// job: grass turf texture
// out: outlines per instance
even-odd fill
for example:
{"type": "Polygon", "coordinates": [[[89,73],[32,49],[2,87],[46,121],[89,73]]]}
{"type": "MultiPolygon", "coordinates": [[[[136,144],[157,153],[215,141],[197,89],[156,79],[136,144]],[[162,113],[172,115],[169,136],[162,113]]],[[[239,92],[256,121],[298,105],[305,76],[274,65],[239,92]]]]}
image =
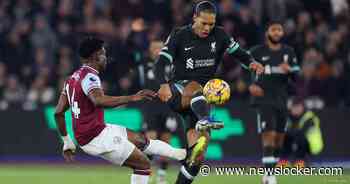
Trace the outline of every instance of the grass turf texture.
{"type": "MultiPolygon", "coordinates": [[[[21,165],[0,165],[0,183],[5,184],[80,184],[126,184],[130,183],[130,176],[132,171],[130,169],[115,167],[108,165],[21,165]]],[[[343,176],[279,176],[278,178],[279,184],[333,184],[350,184],[350,170],[345,170],[343,176]]],[[[226,184],[242,183],[247,184],[261,184],[261,176],[215,176],[213,175],[205,177],[201,176],[196,178],[198,179],[193,184],[211,184],[215,183],[226,184]]],[[[177,175],[177,167],[169,170],[167,177],[169,184],[174,183],[177,175]]]]}

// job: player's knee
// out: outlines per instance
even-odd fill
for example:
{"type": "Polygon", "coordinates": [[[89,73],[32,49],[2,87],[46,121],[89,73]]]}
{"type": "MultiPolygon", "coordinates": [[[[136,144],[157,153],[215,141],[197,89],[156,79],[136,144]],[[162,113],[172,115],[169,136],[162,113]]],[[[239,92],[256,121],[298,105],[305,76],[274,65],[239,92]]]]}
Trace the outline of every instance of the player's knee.
{"type": "Polygon", "coordinates": [[[202,92],[202,86],[197,82],[193,81],[191,82],[185,86],[184,91],[182,97],[182,106],[185,107],[189,107],[191,102],[191,100],[195,94],[202,92]]]}
{"type": "Polygon", "coordinates": [[[146,137],[150,139],[157,139],[157,132],[153,130],[146,132],[146,137]]]}
{"type": "Polygon", "coordinates": [[[197,82],[196,81],[192,81],[186,85],[184,89],[183,96],[185,96],[192,97],[194,93],[195,93],[200,90],[202,90],[202,86],[197,82]]]}
{"type": "Polygon", "coordinates": [[[143,133],[139,134],[138,133],[136,139],[134,143],[136,147],[142,151],[144,151],[147,147],[149,145],[150,139],[143,133]]]}
{"type": "Polygon", "coordinates": [[[194,91],[191,97],[190,103],[192,107],[192,104],[197,102],[203,100],[206,102],[206,98],[205,98],[201,89],[199,90],[194,91]]]}

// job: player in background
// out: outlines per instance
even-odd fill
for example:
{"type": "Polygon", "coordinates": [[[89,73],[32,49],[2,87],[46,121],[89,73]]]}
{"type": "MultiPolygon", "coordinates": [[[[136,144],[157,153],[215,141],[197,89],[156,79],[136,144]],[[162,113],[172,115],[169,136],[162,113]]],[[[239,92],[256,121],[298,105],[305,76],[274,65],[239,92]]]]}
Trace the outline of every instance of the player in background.
{"type": "MultiPolygon", "coordinates": [[[[284,30],[281,22],[273,21],[266,26],[265,37],[266,41],[265,44],[256,46],[251,49],[250,52],[252,56],[265,66],[264,74],[260,76],[252,76],[253,83],[249,86],[249,90],[252,96],[252,104],[257,110],[258,132],[261,133],[263,153],[262,162],[265,168],[274,168],[279,159],[281,149],[284,139],[288,113],[287,109],[288,87],[289,81],[294,79],[296,74],[300,71],[294,50],[281,42],[284,35],[284,30]]],[[[273,184],[277,183],[275,175],[267,175],[263,177],[263,184],[273,184]]]]}
{"type": "Polygon", "coordinates": [[[156,65],[158,78],[160,80],[161,86],[158,93],[161,100],[168,103],[173,110],[178,112],[184,117],[186,122],[187,142],[189,149],[188,157],[181,167],[176,183],[179,184],[187,184],[192,183],[196,175],[197,175],[210,139],[210,128],[219,129],[223,127],[223,123],[216,121],[209,117],[210,111],[210,106],[203,95],[202,88],[206,82],[213,78],[225,52],[226,53],[240,60],[244,66],[259,74],[263,72],[263,66],[255,61],[253,57],[240,47],[236,41],[224,32],[222,28],[215,26],[217,12],[214,4],[208,1],[202,1],[195,6],[192,24],[173,30],[165,43],[165,47],[161,51],[156,65]],[[174,68],[174,74],[171,80],[167,81],[164,77],[164,65],[171,63],[174,68]]]}
{"type": "Polygon", "coordinates": [[[131,176],[131,184],[147,184],[150,173],[150,162],[145,154],[167,156],[179,160],[186,158],[186,151],[182,149],[177,149],[172,147],[163,141],[148,139],[144,135],[135,133],[121,126],[115,125],[105,124],[103,107],[114,107],[138,100],[147,99],[151,99],[157,95],[152,90],[143,90],[134,95],[128,96],[109,96],[105,95],[102,89],[99,73],[105,70],[107,63],[106,52],[103,41],[95,38],[86,38],[81,42],[79,52],[83,66],[73,73],[66,81],[58,102],[55,113],[55,119],[64,143],[63,148],[63,156],[68,161],[72,161],[76,147],[67,133],[65,123],[65,113],[70,106],[72,114],[73,129],[75,134],[75,138],[83,151],[91,155],[100,157],[114,164],[132,168],[134,172],[131,176]]]}
{"type": "MultiPolygon", "coordinates": [[[[144,120],[142,128],[148,138],[153,139],[158,139],[168,143],[170,142],[171,136],[172,134],[176,133],[179,126],[177,120],[177,114],[171,110],[169,106],[158,99],[152,100],[145,100],[130,104],[137,107],[142,111],[144,120]]],[[[158,90],[160,85],[157,80],[154,68],[155,63],[158,57],[160,51],[164,46],[163,42],[159,40],[153,40],[150,44],[148,51],[143,59],[137,62],[138,64],[137,68],[134,69],[133,73],[136,73],[138,78],[140,88],[145,89],[158,90]]],[[[166,178],[169,162],[168,158],[164,157],[157,158],[151,158],[158,163],[158,169],[155,176],[156,182],[158,184],[166,184],[166,178]]],[[[171,65],[164,65],[164,69],[166,77],[171,76],[171,65]]]]}

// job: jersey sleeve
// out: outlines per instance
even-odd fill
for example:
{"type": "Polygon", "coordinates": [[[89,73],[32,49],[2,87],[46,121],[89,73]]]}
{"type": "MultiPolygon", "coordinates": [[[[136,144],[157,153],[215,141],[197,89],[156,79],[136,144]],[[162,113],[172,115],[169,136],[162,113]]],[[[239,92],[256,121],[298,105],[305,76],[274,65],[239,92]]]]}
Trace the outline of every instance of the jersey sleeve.
{"type": "Polygon", "coordinates": [[[177,38],[178,37],[176,33],[177,33],[176,29],[172,31],[166,40],[164,44],[164,46],[161,50],[159,54],[159,61],[169,62],[172,63],[176,52],[177,44],[178,41],[177,38]]]}
{"type": "Polygon", "coordinates": [[[249,52],[242,48],[240,46],[238,42],[234,40],[234,38],[229,36],[228,34],[223,31],[222,35],[223,35],[224,42],[224,46],[226,49],[227,54],[232,57],[236,58],[241,62],[241,66],[246,69],[248,69],[250,64],[251,63],[255,61],[254,59],[249,52]]]}
{"type": "MultiPolygon", "coordinates": [[[[256,46],[255,46],[251,48],[247,51],[251,56],[255,58],[259,58],[260,53],[258,48],[261,46],[258,45],[256,46]]],[[[259,75],[255,74],[257,73],[252,72],[250,73],[250,77],[251,81],[250,79],[251,84],[258,84],[259,86],[260,82],[259,79],[259,75]]]]}
{"type": "Polygon", "coordinates": [[[166,66],[170,65],[173,63],[173,59],[175,56],[177,46],[178,42],[178,38],[177,31],[175,30],[173,30],[170,34],[165,42],[165,45],[161,50],[159,54],[159,56],[155,66],[156,75],[157,79],[160,84],[166,83],[165,70],[166,66]]]}
{"type": "Polygon", "coordinates": [[[258,45],[256,46],[255,46],[249,49],[247,52],[253,56],[251,57],[258,58],[259,58],[259,54],[258,51],[259,45],[258,45]]]}
{"type": "Polygon", "coordinates": [[[290,72],[293,73],[299,73],[300,69],[300,67],[298,63],[297,57],[295,53],[294,49],[291,49],[291,57],[288,62],[291,67],[290,72]]]}
{"type": "Polygon", "coordinates": [[[91,90],[97,88],[103,89],[102,88],[100,79],[98,75],[92,73],[88,73],[88,75],[87,73],[83,79],[82,78],[81,85],[82,89],[85,95],[88,95],[91,90]]]}
{"type": "Polygon", "coordinates": [[[291,48],[290,55],[290,57],[288,59],[288,64],[290,65],[289,78],[292,81],[290,82],[295,82],[297,79],[298,73],[299,73],[301,69],[298,62],[297,57],[295,53],[294,49],[291,48]]]}

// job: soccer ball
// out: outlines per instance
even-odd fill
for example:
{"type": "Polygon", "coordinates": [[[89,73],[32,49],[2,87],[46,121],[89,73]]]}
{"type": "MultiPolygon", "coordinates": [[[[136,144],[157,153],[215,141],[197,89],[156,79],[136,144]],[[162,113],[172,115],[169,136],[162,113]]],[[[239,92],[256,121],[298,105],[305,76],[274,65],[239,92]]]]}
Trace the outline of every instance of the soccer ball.
{"type": "Polygon", "coordinates": [[[208,103],[213,104],[219,105],[223,104],[229,100],[230,96],[230,87],[226,81],[219,79],[210,79],[205,85],[203,91],[203,93],[208,103]]]}

